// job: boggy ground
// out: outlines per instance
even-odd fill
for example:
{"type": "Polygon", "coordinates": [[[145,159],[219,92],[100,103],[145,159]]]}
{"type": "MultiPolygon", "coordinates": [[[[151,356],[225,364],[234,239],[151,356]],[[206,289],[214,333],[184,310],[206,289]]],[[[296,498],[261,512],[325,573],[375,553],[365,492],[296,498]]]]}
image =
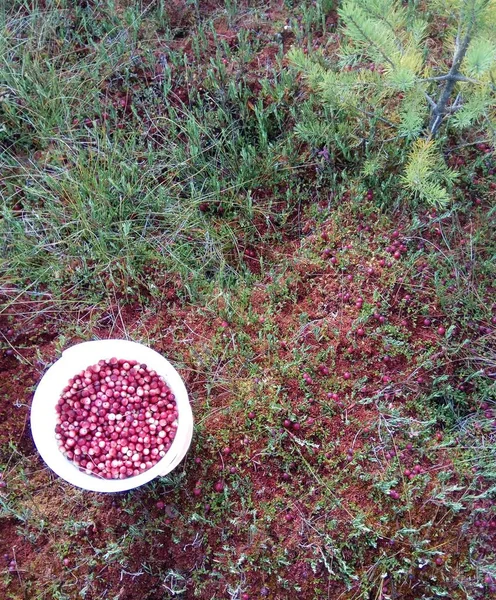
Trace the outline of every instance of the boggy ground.
{"type": "MultiPolygon", "coordinates": [[[[234,292],[213,291],[200,307],[181,300],[172,287],[166,288],[160,302],[115,307],[91,321],[81,315],[76,327],[63,323],[64,315],[30,318],[29,294],[2,317],[9,348],[2,354],[2,526],[3,584],[7,597],[163,598],[177,596],[188,598],[355,598],[360,597],[421,598],[445,589],[451,598],[488,597],[492,586],[483,573],[494,559],[494,507],[490,498],[483,444],[494,438],[494,411],[481,390],[490,372],[465,381],[464,368],[477,347],[482,358],[494,334],[491,322],[477,323],[470,339],[461,323],[443,308],[436,280],[444,266],[427,230],[422,237],[408,233],[409,223],[394,223],[365,205],[366,219],[345,202],[331,216],[319,209],[304,223],[305,235],[300,240],[258,250],[266,256],[265,274],[251,287],[242,285],[234,292]],[[109,496],[78,491],[54,476],[38,456],[28,428],[29,406],[37,380],[63,349],[80,340],[122,337],[145,342],[176,363],[190,393],[196,425],[192,447],[184,463],[172,474],[135,491],[109,496]],[[399,247],[401,256],[394,260],[387,248],[399,247]],[[449,405],[456,397],[458,408],[449,405]]],[[[473,227],[483,215],[483,207],[469,220],[473,227]]]]}

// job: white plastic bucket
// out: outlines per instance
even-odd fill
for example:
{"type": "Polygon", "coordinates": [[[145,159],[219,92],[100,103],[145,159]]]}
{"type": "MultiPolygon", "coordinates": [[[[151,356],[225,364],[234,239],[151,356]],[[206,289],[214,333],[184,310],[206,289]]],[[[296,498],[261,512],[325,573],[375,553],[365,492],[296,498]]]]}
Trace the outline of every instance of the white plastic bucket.
{"type": "Polygon", "coordinates": [[[87,342],[76,345],[64,351],[61,358],[49,368],[38,385],[34,395],[31,411],[31,428],[34,441],[39,452],[46,464],[58,475],[70,483],[83,489],[100,492],[118,492],[132,489],[142,485],[157,477],[166,475],[178,465],[187,453],[191,442],[193,431],[193,415],[184,383],[175,369],[165,358],[155,351],[141,344],[125,340],[113,339],[87,342]],[[58,446],[55,433],[57,415],[56,405],[69,379],[82,370],[98,362],[113,357],[137,361],[143,363],[163,377],[175,396],[178,414],[178,428],[171,446],[164,457],[153,467],[139,475],[124,479],[108,480],[84,473],[63,455],[58,446]]]}

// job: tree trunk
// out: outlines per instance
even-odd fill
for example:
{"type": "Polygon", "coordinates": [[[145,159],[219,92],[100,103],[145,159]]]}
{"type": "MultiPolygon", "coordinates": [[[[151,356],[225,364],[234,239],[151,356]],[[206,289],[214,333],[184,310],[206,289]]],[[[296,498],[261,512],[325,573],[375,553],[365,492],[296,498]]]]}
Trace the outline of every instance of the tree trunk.
{"type": "Polygon", "coordinates": [[[452,65],[446,79],[446,83],[432,112],[431,120],[429,126],[430,135],[435,138],[446,112],[447,104],[452,94],[454,88],[459,78],[461,64],[466,53],[471,40],[471,36],[472,24],[468,29],[467,33],[462,43],[456,50],[452,65]]]}

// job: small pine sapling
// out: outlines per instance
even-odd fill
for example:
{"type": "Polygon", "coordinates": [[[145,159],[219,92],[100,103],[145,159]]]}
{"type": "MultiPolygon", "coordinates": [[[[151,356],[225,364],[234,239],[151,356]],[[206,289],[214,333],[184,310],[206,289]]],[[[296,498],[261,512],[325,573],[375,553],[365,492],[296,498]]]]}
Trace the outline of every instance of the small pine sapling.
{"type": "MultiPolygon", "coordinates": [[[[450,186],[457,175],[445,165],[441,151],[447,134],[463,136],[463,142],[495,144],[496,135],[496,0],[433,0],[428,14],[414,11],[397,0],[344,0],[339,10],[342,38],[339,63],[330,64],[324,54],[306,55],[299,49],[291,49],[290,61],[300,71],[321,104],[310,116],[308,106],[301,122],[296,125],[296,134],[306,141],[340,149],[345,143],[358,151],[355,156],[365,156],[364,167],[368,172],[372,166],[370,155],[384,156],[383,149],[386,143],[394,143],[399,151],[390,153],[391,163],[398,163],[398,153],[404,166],[402,184],[421,199],[435,206],[443,206],[450,200],[450,186]],[[319,118],[325,117],[326,126],[318,125],[319,118]]],[[[380,168],[385,161],[381,159],[374,167],[380,168]]]]}

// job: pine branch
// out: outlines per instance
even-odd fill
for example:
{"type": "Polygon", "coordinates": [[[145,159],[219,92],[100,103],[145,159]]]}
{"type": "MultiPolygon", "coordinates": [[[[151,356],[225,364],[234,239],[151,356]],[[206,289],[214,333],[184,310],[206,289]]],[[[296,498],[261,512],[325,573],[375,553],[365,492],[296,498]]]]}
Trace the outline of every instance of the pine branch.
{"type": "MultiPolygon", "coordinates": [[[[370,6],[366,5],[362,7],[362,11],[363,10],[371,15],[376,20],[384,22],[386,25],[391,31],[392,35],[396,38],[396,32],[393,26],[385,16],[381,14],[379,14],[372,10],[370,6]]],[[[400,48],[403,50],[401,43],[400,44],[400,48]]]]}
{"type": "Polygon", "coordinates": [[[394,68],[394,64],[390,58],[385,54],[381,47],[368,37],[353,17],[349,16],[350,21],[354,24],[358,31],[360,32],[364,39],[368,41],[370,45],[375,47],[380,53],[384,59],[390,66],[394,68]]]}
{"type": "Polygon", "coordinates": [[[460,74],[454,74],[449,73],[442,76],[431,77],[418,80],[422,82],[447,81],[464,82],[479,84],[480,82],[474,79],[472,79],[460,74]]]}
{"type": "Polygon", "coordinates": [[[430,95],[426,92],[425,91],[425,96],[428,102],[432,109],[434,109],[436,108],[436,104],[435,102],[430,95]]]}

